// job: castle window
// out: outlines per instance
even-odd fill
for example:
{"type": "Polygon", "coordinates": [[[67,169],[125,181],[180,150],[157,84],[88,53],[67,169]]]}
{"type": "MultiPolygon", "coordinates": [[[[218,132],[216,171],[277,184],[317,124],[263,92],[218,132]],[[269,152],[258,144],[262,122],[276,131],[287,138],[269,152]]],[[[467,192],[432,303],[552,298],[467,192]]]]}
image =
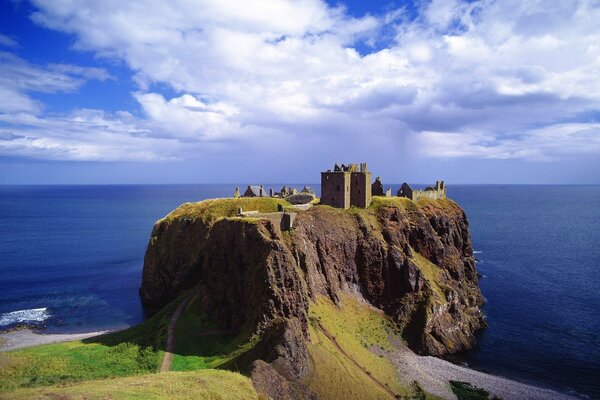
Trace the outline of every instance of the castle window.
{"type": "Polygon", "coordinates": [[[340,185],[336,185],[338,186],[336,187],[337,191],[340,191],[340,185]]]}

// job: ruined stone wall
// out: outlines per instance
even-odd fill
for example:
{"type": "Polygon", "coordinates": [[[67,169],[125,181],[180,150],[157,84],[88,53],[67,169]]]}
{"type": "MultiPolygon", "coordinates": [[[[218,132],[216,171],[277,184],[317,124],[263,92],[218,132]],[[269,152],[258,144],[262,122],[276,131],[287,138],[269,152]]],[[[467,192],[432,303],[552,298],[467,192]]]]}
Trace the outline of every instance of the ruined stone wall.
{"type": "Polygon", "coordinates": [[[256,211],[248,211],[246,212],[242,212],[240,216],[245,217],[265,219],[270,220],[274,227],[278,228],[282,231],[288,230],[292,228],[296,217],[296,213],[281,212],[265,213],[260,213],[256,211]]]}
{"type": "Polygon", "coordinates": [[[438,199],[442,199],[446,198],[446,194],[445,189],[438,189],[434,190],[414,190],[412,200],[416,201],[421,198],[438,199]]]}
{"type": "Polygon", "coordinates": [[[334,172],[321,172],[321,204],[348,209],[351,203],[350,198],[350,181],[351,177],[349,172],[339,171],[334,172]]]}

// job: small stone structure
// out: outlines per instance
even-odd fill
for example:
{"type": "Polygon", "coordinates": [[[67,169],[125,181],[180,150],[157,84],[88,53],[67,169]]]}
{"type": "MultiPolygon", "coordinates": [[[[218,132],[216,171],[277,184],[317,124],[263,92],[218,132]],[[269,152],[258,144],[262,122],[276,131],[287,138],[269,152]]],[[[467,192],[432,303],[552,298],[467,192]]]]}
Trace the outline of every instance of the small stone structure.
{"type": "Polygon", "coordinates": [[[316,196],[314,190],[311,188],[307,186],[304,186],[300,193],[309,194],[313,194],[311,195],[316,196]]]}
{"type": "Polygon", "coordinates": [[[341,165],[335,164],[333,171],[329,170],[321,173],[321,204],[347,209],[351,206],[365,208],[369,206],[372,200],[371,189],[371,174],[367,169],[367,163],[361,163],[360,167],[356,164],[341,165]]]}
{"type": "Polygon", "coordinates": [[[281,231],[285,231],[289,230],[293,228],[293,224],[296,217],[296,213],[292,212],[288,212],[284,211],[282,206],[278,207],[279,212],[263,213],[256,211],[245,211],[241,208],[238,209],[238,217],[248,217],[253,218],[268,219],[275,227],[279,227],[281,231]]]}
{"type": "Polygon", "coordinates": [[[243,197],[268,197],[267,193],[264,188],[263,185],[258,186],[256,185],[249,185],[245,192],[244,191],[243,197]]]}
{"type": "Polygon", "coordinates": [[[423,190],[414,190],[407,182],[403,183],[397,193],[397,197],[405,197],[410,199],[416,201],[421,198],[437,199],[441,199],[446,198],[446,186],[444,181],[436,181],[435,187],[427,187],[423,190]]]}
{"type": "Polygon", "coordinates": [[[375,181],[371,186],[372,197],[373,196],[382,196],[391,197],[392,192],[391,188],[388,188],[385,192],[384,190],[384,186],[382,182],[381,183],[381,179],[378,175],[378,177],[376,177],[375,181]]]}

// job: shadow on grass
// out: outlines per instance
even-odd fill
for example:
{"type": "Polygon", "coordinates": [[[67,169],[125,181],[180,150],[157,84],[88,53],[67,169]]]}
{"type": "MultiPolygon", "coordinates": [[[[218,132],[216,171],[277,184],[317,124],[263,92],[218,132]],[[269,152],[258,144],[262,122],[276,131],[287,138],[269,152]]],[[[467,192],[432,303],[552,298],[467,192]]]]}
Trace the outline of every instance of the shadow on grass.
{"type": "Polygon", "coordinates": [[[231,361],[250,350],[254,345],[255,341],[250,340],[250,335],[229,330],[216,324],[203,312],[201,302],[196,298],[192,298],[180,316],[174,332],[174,356],[171,370],[182,371],[215,368],[238,370],[231,361]]]}

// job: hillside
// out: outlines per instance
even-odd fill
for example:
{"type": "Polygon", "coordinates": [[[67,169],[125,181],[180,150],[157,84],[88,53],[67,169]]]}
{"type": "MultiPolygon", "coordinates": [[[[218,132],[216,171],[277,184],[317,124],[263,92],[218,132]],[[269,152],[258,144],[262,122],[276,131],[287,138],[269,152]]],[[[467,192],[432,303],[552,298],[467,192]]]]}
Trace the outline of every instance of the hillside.
{"type": "MultiPolygon", "coordinates": [[[[146,253],[141,293],[145,305],[158,309],[184,292],[193,297],[180,324],[188,324],[186,329],[178,329],[182,338],[173,363],[173,369],[230,368],[250,374],[258,390],[274,398],[308,398],[315,394],[320,398],[336,398],[330,391],[333,386],[356,390],[367,388],[377,398],[418,395],[422,390],[418,382],[403,379],[394,363],[393,354],[409,347],[419,354],[441,355],[469,349],[475,342],[474,333],[485,325],[479,308],[482,303],[466,217],[461,208],[450,200],[421,200],[417,203],[401,198],[376,198],[369,209],[342,210],[320,205],[298,213],[293,230],[283,232],[267,220],[235,216],[237,208],[273,213],[279,204],[289,207],[282,199],[215,199],[183,205],[156,224],[146,253]]],[[[436,393],[450,398],[448,383],[436,393]]]]}
{"type": "Polygon", "coordinates": [[[106,380],[94,380],[75,384],[31,389],[22,389],[1,395],[3,399],[24,400],[60,399],[65,400],[136,399],[163,399],[167,398],[178,399],[235,400],[253,400],[259,398],[249,379],[235,373],[226,371],[206,370],[193,372],[154,374],[106,380]]]}

